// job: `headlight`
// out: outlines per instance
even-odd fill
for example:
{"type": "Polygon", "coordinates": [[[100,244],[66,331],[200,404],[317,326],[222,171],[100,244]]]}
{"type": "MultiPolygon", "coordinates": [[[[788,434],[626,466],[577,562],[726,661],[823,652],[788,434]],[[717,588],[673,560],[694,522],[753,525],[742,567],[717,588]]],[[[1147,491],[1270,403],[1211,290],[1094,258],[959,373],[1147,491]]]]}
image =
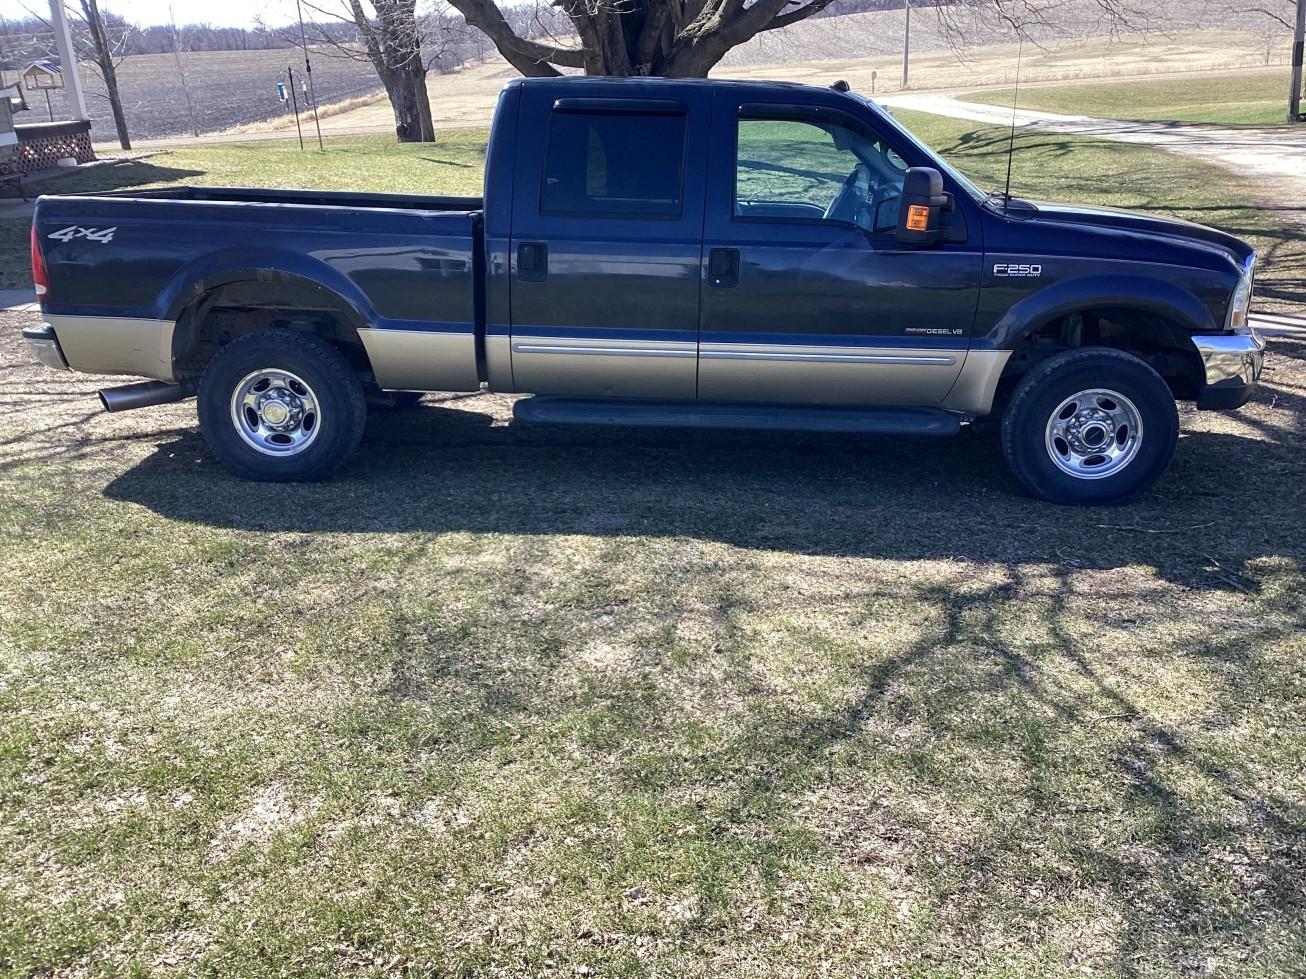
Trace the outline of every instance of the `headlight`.
{"type": "Polygon", "coordinates": [[[1256,259],[1254,254],[1248,261],[1231,300],[1226,328],[1230,330],[1242,329],[1247,326],[1249,311],[1253,293],[1256,259]]]}

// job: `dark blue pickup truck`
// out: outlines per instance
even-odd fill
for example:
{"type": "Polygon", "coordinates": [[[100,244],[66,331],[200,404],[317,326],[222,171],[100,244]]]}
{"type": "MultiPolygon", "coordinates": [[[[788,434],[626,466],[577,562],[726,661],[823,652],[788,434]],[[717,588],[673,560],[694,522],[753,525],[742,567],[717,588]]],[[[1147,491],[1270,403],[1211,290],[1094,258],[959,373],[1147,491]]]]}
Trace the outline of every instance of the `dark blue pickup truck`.
{"type": "Polygon", "coordinates": [[[214,454],[236,473],[254,479],[301,480],[325,477],[347,458],[362,437],[369,400],[403,404],[430,390],[524,392],[516,417],[534,421],[697,426],[944,435],[980,418],[999,418],[1007,461],[1030,492],[1058,503],[1111,503],[1137,497],[1165,471],[1177,443],[1177,398],[1211,409],[1236,409],[1249,399],[1262,366],[1263,344],[1247,324],[1256,254],[1244,241],[1201,226],[1110,210],[1031,203],[983,193],[871,102],[838,85],[824,89],[784,84],[642,79],[567,78],[514,80],[501,93],[488,150],[484,199],[188,188],[129,194],[45,197],[36,204],[31,255],[45,322],[23,333],[49,367],[154,378],[101,393],[107,409],[118,410],[197,396],[199,423],[214,454]]]}

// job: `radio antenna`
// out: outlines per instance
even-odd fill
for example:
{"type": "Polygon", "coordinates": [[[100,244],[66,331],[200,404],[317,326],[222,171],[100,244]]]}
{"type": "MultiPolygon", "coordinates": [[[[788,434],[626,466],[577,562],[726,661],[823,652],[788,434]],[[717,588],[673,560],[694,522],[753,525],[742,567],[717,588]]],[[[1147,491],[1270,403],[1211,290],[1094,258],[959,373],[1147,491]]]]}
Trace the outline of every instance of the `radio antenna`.
{"type": "Polygon", "coordinates": [[[1008,215],[1011,199],[1011,189],[1012,167],[1014,152],[1014,141],[1016,132],[1020,77],[1023,52],[1023,31],[1017,34],[1019,39],[1018,54],[1012,108],[1012,117],[1009,140],[1008,162],[1004,195],[1003,213],[1008,215]]]}

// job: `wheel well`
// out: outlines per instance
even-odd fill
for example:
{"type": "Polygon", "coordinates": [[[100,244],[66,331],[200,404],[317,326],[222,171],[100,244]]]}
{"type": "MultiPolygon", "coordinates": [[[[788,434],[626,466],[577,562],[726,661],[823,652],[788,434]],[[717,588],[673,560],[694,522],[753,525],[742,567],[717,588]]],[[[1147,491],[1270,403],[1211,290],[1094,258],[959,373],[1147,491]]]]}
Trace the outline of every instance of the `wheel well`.
{"type": "Polygon", "coordinates": [[[1064,350],[1093,346],[1107,347],[1135,355],[1151,366],[1167,383],[1178,400],[1195,398],[1204,379],[1203,364],[1190,339],[1191,334],[1180,322],[1148,311],[1117,307],[1100,307],[1085,309],[1054,318],[1039,327],[1017,345],[1000,378],[994,407],[1004,404],[1022,377],[1044,360],[1064,350]]]}
{"type": "Polygon", "coordinates": [[[357,330],[360,325],[356,312],[339,297],[324,289],[294,282],[239,281],[214,287],[190,303],[179,317],[173,339],[174,372],[179,379],[198,377],[217,350],[239,337],[270,328],[291,329],[320,336],[341,351],[355,370],[370,377],[372,369],[357,330]]]}

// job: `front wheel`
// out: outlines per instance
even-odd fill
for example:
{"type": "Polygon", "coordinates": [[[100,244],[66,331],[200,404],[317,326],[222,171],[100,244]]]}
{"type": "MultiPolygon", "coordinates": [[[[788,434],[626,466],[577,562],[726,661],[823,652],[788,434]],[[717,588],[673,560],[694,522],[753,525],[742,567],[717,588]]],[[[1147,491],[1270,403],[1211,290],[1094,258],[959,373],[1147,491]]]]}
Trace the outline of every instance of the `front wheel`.
{"type": "Polygon", "coordinates": [[[321,338],[288,330],[269,330],[246,335],[223,347],[208,364],[200,380],[197,407],[201,430],[214,454],[236,475],[258,481],[310,481],[325,478],[348,458],[360,440],[366,420],[366,407],[361,383],[342,354],[321,338]]]}
{"type": "Polygon", "coordinates": [[[1061,353],[1041,363],[1022,380],[1003,415],[1002,444],[1010,468],[1030,492],[1042,499],[1059,504],[1102,505],[1129,502],[1147,491],[1165,471],[1173,457],[1178,435],[1178,415],[1173,395],[1163,379],[1149,365],[1133,355],[1107,348],[1085,348],[1061,353]]]}

